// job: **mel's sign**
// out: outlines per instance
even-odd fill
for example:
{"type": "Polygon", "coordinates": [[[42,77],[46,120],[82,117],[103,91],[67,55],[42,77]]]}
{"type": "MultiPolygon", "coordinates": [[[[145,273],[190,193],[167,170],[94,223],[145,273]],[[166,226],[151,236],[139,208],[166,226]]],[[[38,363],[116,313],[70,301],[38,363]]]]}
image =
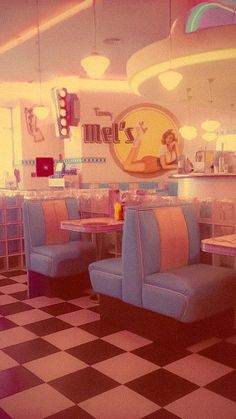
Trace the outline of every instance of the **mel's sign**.
{"type": "Polygon", "coordinates": [[[133,127],[126,127],[126,123],[127,122],[123,121],[119,123],[114,123],[110,126],[101,127],[100,124],[82,124],[83,134],[83,139],[84,143],[108,143],[119,144],[120,142],[119,136],[119,132],[124,132],[126,137],[125,144],[132,144],[134,140],[133,134],[132,133],[133,127]]]}

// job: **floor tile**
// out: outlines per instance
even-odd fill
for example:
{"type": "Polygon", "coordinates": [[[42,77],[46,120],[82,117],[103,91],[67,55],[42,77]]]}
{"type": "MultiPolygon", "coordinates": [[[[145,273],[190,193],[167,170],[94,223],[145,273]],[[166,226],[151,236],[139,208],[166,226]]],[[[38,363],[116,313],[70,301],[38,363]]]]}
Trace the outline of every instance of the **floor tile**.
{"type": "Polygon", "coordinates": [[[0,349],[5,348],[9,346],[35,339],[36,335],[22,327],[17,327],[6,330],[0,332],[0,349]]]}
{"type": "Polygon", "coordinates": [[[187,346],[187,350],[193,353],[196,353],[201,351],[202,350],[212,346],[217,343],[221,341],[221,339],[216,337],[212,337],[212,338],[201,341],[195,344],[188,347],[187,346]]]}
{"type": "Polygon", "coordinates": [[[9,304],[17,302],[18,301],[14,298],[12,296],[3,294],[4,295],[0,295],[0,306],[9,304]]]}
{"type": "Polygon", "coordinates": [[[153,372],[130,382],[126,384],[126,386],[163,407],[169,403],[199,388],[194,384],[182,378],[163,369],[158,370],[153,372]]]}
{"type": "Polygon", "coordinates": [[[63,394],[75,403],[79,403],[96,395],[104,392],[108,390],[117,386],[118,384],[117,382],[95,370],[91,367],[88,367],[74,373],[69,374],[65,376],[52,381],[49,384],[58,391],[63,394]]]}
{"type": "Polygon", "coordinates": [[[13,303],[0,306],[0,314],[7,316],[11,314],[13,314],[29,310],[33,309],[29,305],[23,302],[18,302],[20,301],[13,303]]]}
{"type": "Polygon", "coordinates": [[[69,329],[61,331],[45,336],[44,337],[45,340],[51,343],[57,347],[62,350],[66,350],[75,346],[89,342],[94,340],[98,338],[97,337],[78,328],[72,327],[69,329]]]}
{"type": "MultiPolygon", "coordinates": [[[[210,390],[236,402],[236,371],[233,371],[228,374],[211,383],[207,386],[205,387],[210,390]]],[[[235,405],[235,412],[236,410],[236,403],[235,405]]]]}
{"type": "Polygon", "coordinates": [[[12,418],[23,419],[29,418],[30,419],[41,419],[52,414],[55,414],[60,411],[73,406],[73,403],[61,394],[47,384],[42,384],[35,387],[21,392],[13,395],[2,400],[0,400],[0,405],[12,418]]]}
{"type": "Polygon", "coordinates": [[[118,326],[114,326],[114,325],[102,322],[100,320],[98,321],[93,322],[83,325],[81,325],[80,328],[101,338],[102,337],[110,335],[119,331],[121,331],[124,329],[118,326]]]}
{"type": "MultiPolygon", "coordinates": [[[[179,416],[175,415],[170,412],[169,412],[163,408],[162,408],[157,411],[156,411],[151,414],[144,417],[142,418],[145,419],[182,419],[179,416]]],[[[194,418],[190,418],[188,419],[192,419],[194,418]]]]}
{"type": "Polygon", "coordinates": [[[42,310],[54,316],[57,316],[72,312],[77,311],[79,310],[78,306],[75,305],[68,302],[62,302],[60,303],[54,304],[49,306],[43,307],[42,310]]]}
{"type": "Polygon", "coordinates": [[[94,416],[92,416],[84,410],[78,406],[74,406],[72,407],[57,413],[54,415],[47,416],[45,419],[88,419],[94,418],[94,416]]]}
{"type": "MultiPolygon", "coordinates": [[[[7,369],[0,372],[0,399],[7,397],[15,393],[20,392],[31,387],[41,384],[43,380],[41,380],[29,371],[22,366],[17,366],[12,368],[7,369]]],[[[0,402],[0,406],[3,407],[1,403],[0,402]]]]}
{"type": "Polygon", "coordinates": [[[233,336],[232,336],[226,339],[226,342],[228,342],[236,345],[236,335],[235,335],[233,336]]]}
{"type": "Polygon", "coordinates": [[[151,343],[151,341],[138,335],[133,333],[126,330],[121,331],[102,338],[103,340],[108,342],[127,351],[131,351],[138,348],[146,345],[151,343]]]}
{"type": "MultiPolygon", "coordinates": [[[[18,365],[18,363],[13,359],[2,351],[0,349],[0,371],[6,370],[6,369],[14,367],[18,365]]],[[[0,417],[1,419],[1,414],[0,417]]]]}
{"type": "Polygon", "coordinates": [[[78,326],[95,321],[100,320],[100,315],[89,310],[85,309],[81,309],[78,311],[74,311],[70,313],[65,314],[58,316],[58,318],[72,325],[73,326],[78,326]]]}
{"type": "Polygon", "coordinates": [[[6,286],[7,285],[11,285],[15,284],[15,281],[9,278],[2,278],[4,279],[0,279],[0,287],[6,286]]]}
{"type": "Polygon", "coordinates": [[[28,293],[26,289],[25,291],[22,291],[11,294],[11,297],[13,297],[20,301],[26,300],[27,298],[28,293]]]}
{"type": "Polygon", "coordinates": [[[27,289],[27,285],[25,284],[17,283],[12,284],[14,285],[8,285],[1,287],[1,291],[5,294],[10,294],[18,292],[25,291],[27,289]]]}
{"type": "Polygon", "coordinates": [[[153,342],[153,343],[137,349],[131,352],[151,362],[155,363],[160,366],[163,366],[170,363],[182,358],[190,354],[186,349],[174,346],[168,345],[164,346],[164,345],[158,342],[153,342]]]}
{"type": "Polygon", "coordinates": [[[35,297],[31,299],[26,300],[25,302],[35,308],[39,308],[48,306],[63,302],[63,300],[59,298],[54,297],[40,296],[39,297],[35,297]]]}
{"type": "Polygon", "coordinates": [[[112,378],[121,384],[125,384],[125,383],[135,379],[158,369],[159,368],[157,365],[152,363],[137,356],[128,352],[129,353],[124,353],[100,362],[93,365],[93,368],[108,376],[112,378]]]}
{"type": "Polygon", "coordinates": [[[71,327],[68,323],[66,323],[59,319],[52,317],[54,318],[51,318],[26,325],[25,326],[26,329],[29,330],[39,336],[43,336],[51,334],[61,330],[64,330],[71,327]]]}
{"type": "Polygon", "coordinates": [[[20,283],[27,283],[27,274],[25,273],[26,274],[17,275],[13,276],[14,281],[20,283]]]}
{"type": "Polygon", "coordinates": [[[52,317],[52,316],[42,311],[43,310],[33,309],[31,306],[31,310],[18,313],[7,316],[7,320],[8,319],[12,321],[16,324],[22,326],[29,324],[34,323],[38,321],[44,320],[52,317]]]}
{"type": "Polygon", "coordinates": [[[98,419],[123,419],[127,418],[132,419],[138,419],[157,410],[159,406],[147,399],[129,389],[124,386],[120,386],[115,388],[98,395],[88,400],[81,402],[80,405],[83,409],[87,411],[94,417],[98,419]]]}
{"type": "Polygon", "coordinates": [[[7,271],[0,273],[4,276],[9,277],[13,277],[26,274],[26,271],[22,270],[10,270],[12,271],[7,271]]]}
{"type": "Polygon", "coordinates": [[[25,363],[24,366],[26,368],[36,375],[44,381],[47,382],[71,373],[81,369],[87,367],[87,364],[67,353],[61,351],[30,362],[25,363]]]}
{"type": "Polygon", "coordinates": [[[1,317],[0,320],[0,331],[6,330],[16,326],[16,324],[10,320],[4,317],[1,317]]]}
{"type": "Polygon", "coordinates": [[[198,354],[193,354],[165,366],[165,369],[196,384],[200,386],[204,386],[213,381],[225,375],[232,371],[230,367],[210,359],[198,354]]]}
{"type": "Polygon", "coordinates": [[[94,301],[93,301],[88,297],[90,296],[83,296],[85,297],[81,297],[74,299],[70,300],[70,304],[71,303],[75,305],[76,305],[81,308],[89,308],[99,305],[94,301]]]}
{"type": "Polygon", "coordinates": [[[179,416],[183,419],[188,419],[192,418],[197,419],[235,419],[235,403],[223,397],[204,388],[199,388],[199,389],[177,400],[165,407],[165,409],[179,416]]]}
{"type": "Polygon", "coordinates": [[[236,347],[234,344],[227,342],[220,342],[208,348],[203,350],[198,353],[209,358],[233,368],[236,368],[236,347]]]}
{"type": "Polygon", "coordinates": [[[18,362],[22,364],[26,362],[34,360],[48,355],[57,352],[59,348],[57,348],[51,344],[40,338],[17,344],[4,349],[3,351],[14,359],[18,362]]]}
{"type": "Polygon", "coordinates": [[[97,340],[80,345],[67,350],[68,353],[81,360],[85,362],[89,365],[92,365],[96,363],[115,356],[122,353],[124,351],[117,347],[99,339],[97,340]]]}

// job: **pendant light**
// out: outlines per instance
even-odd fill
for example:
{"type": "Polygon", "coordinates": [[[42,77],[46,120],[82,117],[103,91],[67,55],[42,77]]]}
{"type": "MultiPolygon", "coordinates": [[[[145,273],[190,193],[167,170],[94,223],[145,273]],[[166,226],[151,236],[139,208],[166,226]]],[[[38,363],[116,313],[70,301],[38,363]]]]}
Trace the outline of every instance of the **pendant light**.
{"type": "Polygon", "coordinates": [[[169,57],[169,70],[164,72],[160,73],[158,77],[160,81],[160,82],[164,88],[170,91],[175,89],[179,84],[183,77],[182,74],[176,71],[172,70],[171,66],[172,58],[172,47],[173,49],[172,40],[172,32],[171,34],[172,25],[171,4],[171,0],[169,0],[169,39],[170,43],[169,48],[169,52],[170,56],[169,57]]]}
{"type": "MultiPolygon", "coordinates": [[[[179,131],[182,137],[187,140],[191,140],[197,137],[197,131],[195,127],[189,124],[189,121],[188,124],[184,125],[181,127],[180,127],[179,131]]],[[[188,106],[188,122],[190,119],[190,104],[192,97],[191,92],[191,88],[187,88],[186,91],[187,100],[188,106]]]]}
{"type": "Polygon", "coordinates": [[[48,107],[45,107],[42,103],[42,77],[41,58],[41,51],[40,40],[39,21],[39,0],[36,0],[37,18],[37,37],[38,57],[38,63],[39,83],[39,96],[40,100],[38,105],[33,106],[33,112],[35,116],[39,119],[44,119],[48,116],[50,111],[48,107]]]}
{"type": "Polygon", "coordinates": [[[96,18],[95,9],[95,0],[93,0],[93,14],[94,36],[94,40],[93,51],[90,55],[86,57],[81,60],[81,64],[84,69],[89,77],[92,78],[96,79],[101,77],[104,73],[108,67],[110,63],[110,61],[107,57],[100,55],[97,51],[97,44],[96,40],[97,32],[96,18]]]}
{"type": "MultiPolygon", "coordinates": [[[[212,132],[216,131],[220,126],[221,125],[219,121],[215,119],[208,119],[204,121],[203,121],[201,125],[202,129],[206,130],[204,131],[212,132]]],[[[208,78],[209,88],[209,93],[210,97],[209,102],[211,107],[212,107],[213,101],[212,90],[212,86],[214,79],[210,78],[209,80],[208,78]]]]}

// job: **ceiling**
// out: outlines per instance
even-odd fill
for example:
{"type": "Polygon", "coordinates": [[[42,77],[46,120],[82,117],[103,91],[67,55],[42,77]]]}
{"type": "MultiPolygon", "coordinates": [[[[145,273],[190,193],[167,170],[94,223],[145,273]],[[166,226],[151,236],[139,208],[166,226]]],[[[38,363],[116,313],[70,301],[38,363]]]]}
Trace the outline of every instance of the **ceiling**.
{"type": "MultiPolygon", "coordinates": [[[[156,41],[166,38],[169,33],[169,0],[96,0],[97,42],[97,51],[109,57],[111,62],[106,74],[106,79],[119,80],[127,80],[126,63],[135,52],[156,41]]],[[[82,79],[86,79],[86,75],[81,67],[80,60],[93,51],[94,35],[92,0],[38,0],[39,4],[40,37],[41,65],[43,82],[48,82],[60,76],[75,76],[82,79]]],[[[0,34],[0,89],[4,82],[23,82],[29,84],[39,81],[37,35],[37,0],[0,0],[1,29],[0,34]]],[[[171,5],[172,21],[181,16],[186,16],[191,7],[198,4],[201,0],[172,0],[171,5]]],[[[220,71],[225,88],[232,91],[232,76],[236,83],[236,72],[232,71],[230,79],[224,76],[224,66],[220,71]]],[[[193,67],[188,77],[194,87],[197,75],[193,67]]],[[[185,93],[184,87],[182,91],[178,93],[177,101],[184,101],[185,93]]],[[[235,0],[219,0],[226,3],[235,4],[235,0]]],[[[203,87],[202,94],[208,95],[207,89],[203,87]]],[[[161,101],[165,102],[166,97],[162,96],[161,101]]],[[[0,101],[1,106],[3,103],[3,95],[0,101]]],[[[235,92],[231,100],[236,99],[235,92]]],[[[224,100],[222,95],[222,105],[224,100]]]]}

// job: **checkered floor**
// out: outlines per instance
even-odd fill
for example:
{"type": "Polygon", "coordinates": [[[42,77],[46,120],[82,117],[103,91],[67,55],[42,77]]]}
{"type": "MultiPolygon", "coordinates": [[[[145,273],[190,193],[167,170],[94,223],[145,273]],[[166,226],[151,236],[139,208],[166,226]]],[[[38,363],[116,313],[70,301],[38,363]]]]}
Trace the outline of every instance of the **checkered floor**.
{"type": "Polygon", "coordinates": [[[236,330],[226,336],[216,336],[183,349],[176,347],[165,347],[125,330],[105,326],[101,323],[99,315],[99,306],[87,296],[71,299],[65,299],[42,297],[27,299],[26,288],[26,274],[21,271],[0,274],[0,418],[34,419],[39,418],[74,418],[127,419],[141,418],[158,419],[184,418],[189,419],[236,419],[236,330]]]}

